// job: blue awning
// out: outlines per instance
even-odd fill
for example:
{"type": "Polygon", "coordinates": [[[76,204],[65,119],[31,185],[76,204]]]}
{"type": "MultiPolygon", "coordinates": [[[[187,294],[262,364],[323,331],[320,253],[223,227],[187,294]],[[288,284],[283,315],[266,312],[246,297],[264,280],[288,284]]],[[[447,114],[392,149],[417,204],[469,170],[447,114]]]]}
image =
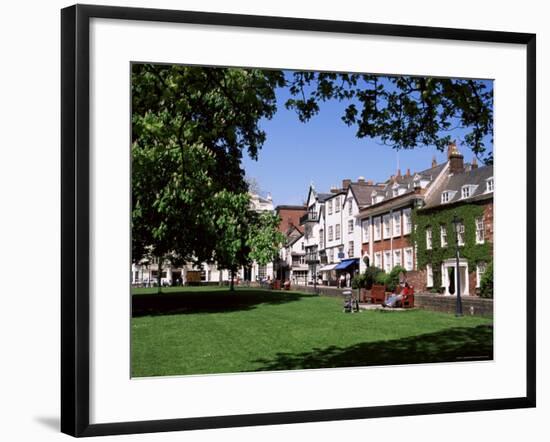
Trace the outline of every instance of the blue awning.
{"type": "Polygon", "coordinates": [[[335,270],[342,270],[346,269],[351,266],[359,263],[359,259],[357,258],[353,258],[351,259],[345,259],[340,262],[335,268],[335,270]]]}

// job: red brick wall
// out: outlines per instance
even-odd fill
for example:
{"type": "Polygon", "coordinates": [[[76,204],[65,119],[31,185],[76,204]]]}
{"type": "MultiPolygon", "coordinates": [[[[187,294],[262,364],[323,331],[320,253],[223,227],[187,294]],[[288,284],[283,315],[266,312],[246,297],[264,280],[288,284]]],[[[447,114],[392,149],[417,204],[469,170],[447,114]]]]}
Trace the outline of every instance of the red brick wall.
{"type": "Polygon", "coordinates": [[[484,205],[484,214],[485,234],[485,240],[493,243],[493,202],[492,200],[484,205]]]}
{"type": "Polygon", "coordinates": [[[277,212],[281,220],[279,227],[279,232],[286,233],[289,228],[293,225],[299,228],[300,232],[304,229],[299,225],[299,221],[300,217],[306,213],[306,207],[302,208],[298,208],[294,209],[292,208],[288,208],[278,209],[277,212]]]}

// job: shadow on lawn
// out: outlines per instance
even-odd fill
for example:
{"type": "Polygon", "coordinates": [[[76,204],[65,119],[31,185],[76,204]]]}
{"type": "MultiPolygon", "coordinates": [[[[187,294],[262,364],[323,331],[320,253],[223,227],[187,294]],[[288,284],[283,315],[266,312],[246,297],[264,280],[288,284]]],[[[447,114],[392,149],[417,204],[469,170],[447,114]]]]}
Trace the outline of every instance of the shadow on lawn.
{"type": "Polygon", "coordinates": [[[201,291],[191,291],[132,296],[132,317],[201,313],[217,313],[252,309],[261,304],[279,304],[296,301],[303,298],[312,297],[318,295],[279,291],[260,291],[250,290],[242,291],[238,290],[234,292],[220,290],[211,292],[201,291]]]}
{"type": "Polygon", "coordinates": [[[261,359],[254,361],[264,365],[255,371],[267,371],[303,369],[368,366],[379,365],[390,365],[477,360],[493,360],[493,328],[490,324],[470,328],[460,327],[451,328],[439,332],[387,341],[380,341],[358,344],[344,348],[333,346],[298,354],[280,353],[273,360],[261,359]]]}

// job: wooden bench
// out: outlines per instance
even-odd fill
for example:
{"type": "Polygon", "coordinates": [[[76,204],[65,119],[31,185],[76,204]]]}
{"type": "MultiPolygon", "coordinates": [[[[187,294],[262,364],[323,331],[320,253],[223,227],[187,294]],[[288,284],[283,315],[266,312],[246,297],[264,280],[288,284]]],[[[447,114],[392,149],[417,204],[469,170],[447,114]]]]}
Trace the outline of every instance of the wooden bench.
{"type": "Polygon", "coordinates": [[[383,285],[373,285],[371,289],[370,294],[367,298],[370,303],[375,304],[381,304],[385,302],[385,286],[383,285]]]}

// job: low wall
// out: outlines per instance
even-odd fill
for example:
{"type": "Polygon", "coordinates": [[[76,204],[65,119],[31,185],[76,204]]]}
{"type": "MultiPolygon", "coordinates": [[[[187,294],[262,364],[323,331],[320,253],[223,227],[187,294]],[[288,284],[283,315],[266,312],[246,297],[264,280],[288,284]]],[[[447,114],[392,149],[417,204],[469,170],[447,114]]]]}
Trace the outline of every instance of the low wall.
{"type": "MultiPolygon", "coordinates": [[[[433,294],[415,294],[415,307],[435,311],[450,313],[456,313],[456,297],[433,294]]],[[[493,300],[482,298],[475,296],[464,296],[461,298],[462,302],[463,315],[488,316],[493,316],[493,300]]]]}
{"type": "Polygon", "coordinates": [[[291,285],[290,290],[293,290],[308,293],[317,293],[321,295],[332,296],[343,297],[342,293],[345,289],[341,289],[336,287],[332,287],[328,286],[318,285],[316,291],[313,285],[303,286],[305,285],[291,285]]]}

